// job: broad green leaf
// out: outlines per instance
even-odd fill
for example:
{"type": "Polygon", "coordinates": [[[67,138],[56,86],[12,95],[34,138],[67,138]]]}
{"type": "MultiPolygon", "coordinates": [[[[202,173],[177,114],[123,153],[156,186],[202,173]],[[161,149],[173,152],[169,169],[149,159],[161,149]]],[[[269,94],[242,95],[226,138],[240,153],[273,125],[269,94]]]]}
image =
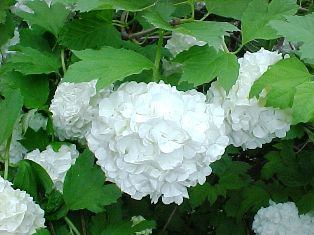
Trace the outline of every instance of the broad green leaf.
{"type": "Polygon", "coordinates": [[[270,23],[270,26],[276,30],[278,34],[285,37],[289,40],[295,42],[302,42],[300,49],[301,59],[306,59],[314,61],[314,13],[308,15],[302,16],[294,16],[286,17],[286,21],[274,21],[270,23]]]}
{"type": "Polygon", "coordinates": [[[280,157],[280,153],[277,151],[272,151],[266,154],[265,157],[267,160],[267,161],[264,165],[261,170],[261,178],[267,180],[268,180],[274,176],[280,169],[281,165],[282,167],[282,162],[280,157]]]}
{"type": "Polygon", "coordinates": [[[229,23],[224,22],[204,21],[193,21],[193,22],[181,24],[177,27],[176,27],[174,31],[189,35],[195,37],[196,39],[200,41],[204,41],[208,43],[208,45],[213,46],[216,50],[222,49],[222,46],[224,42],[224,36],[227,35],[227,31],[231,32],[236,31],[238,31],[238,28],[233,25],[229,23]]]}
{"type": "Polygon", "coordinates": [[[192,208],[195,208],[201,205],[206,199],[207,198],[209,189],[211,185],[208,183],[206,182],[202,185],[197,185],[190,190],[189,197],[190,195],[189,203],[191,204],[192,208]]]}
{"type": "Polygon", "coordinates": [[[15,89],[17,90],[9,90],[5,96],[4,100],[0,100],[0,120],[1,124],[0,133],[0,144],[4,143],[11,135],[16,121],[20,114],[23,104],[23,99],[22,97],[19,89],[15,89]]]}
{"type": "Polygon", "coordinates": [[[34,13],[30,13],[23,11],[18,11],[16,14],[28,22],[32,25],[37,25],[41,27],[55,35],[57,37],[60,30],[63,26],[70,12],[70,10],[66,9],[64,5],[60,3],[56,3],[52,5],[49,7],[45,1],[30,1],[26,3],[27,6],[34,11],[34,13]]]}
{"type": "Polygon", "coordinates": [[[41,150],[41,151],[45,150],[50,141],[50,139],[45,130],[39,129],[37,132],[30,128],[28,128],[25,134],[23,139],[21,140],[20,141],[24,147],[25,147],[30,151],[37,149],[41,150]]]}
{"type": "Polygon", "coordinates": [[[3,82],[7,83],[12,87],[15,89],[20,89],[21,91],[21,95],[23,96],[24,104],[27,108],[41,108],[46,102],[48,98],[49,92],[49,82],[47,78],[46,77],[36,76],[36,75],[24,77],[22,74],[15,72],[11,73],[9,73],[2,76],[3,80],[3,82]]]}
{"type": "Polygon", "coordinates": [[[311,82],[307,82],[300,85],[296,87],[296,91],[292,107],[293,113],[293,123],[297,123],[304,122],[302,123],[310,122],[314,122],[314,83],[312,80],[311,82]]]}
{"type": "Polygon", "coordinates": [[[109,45],[114,47],[120,45],[121,37],[118,31],[111,24],[104,20],[99,19],[95,17],[87,17],[80,19],[76,19],[72,21],[65,25],[65,26],[60,33],[59,39],[61,44],[71,49],[76,50],[81,50],[89,48],[98,48],[105,45],[109,45]]]}
{"type": "Polygon", "coordinates": [[[213,46],[216,50],[221,50],[224,42],[224,36],[227,35],[227,31],[238,31],[238,28],[233,25],[229,23],[224,22],[206,21],[195,21],[182,24],[175,27],[171,26],[158,12],[154,11],[147,11],[143,16],[149,23],[156,27],[166,30],[181,33],[195,37],[199,41],[203,41],[208,43],[208,45],[213,46]]]}
{"type": "Polygon", "coordinates": [[[109,224],[105,230],[100,234],[103,235],[115,235],[119,234],[128,235],[132,235],[134,234],[132,228],[132,223],[129,221],[125,221],[127,222],[122,222],[115,224],[109,224]]]}
{"type": "Polygon", "coordinates": [[[268,4],[268,0],[253,0],[248,6],[242,16],[241,22],[242,24],[242,43],[243,45],[255,39],[274,39],[278,37],[276,31],[268,24],[273,20],[281,20],[288,16],[293,15],[298,11],[298,6],[295,0],[274,0],[269,3],[268,4]]]}
{"type": "Polygon", "coordinates": [[[53,72],[57,72],[61,66],[61,60],[54,54],[42,51],[37,50],[30,47],[18,46],[14,48],[18,51],[7,60],[6,69],[9,70],[14,70],[23,73],[24,75],[35,74],[48,74],[53,72]]]}
{"type": "Polygon", "coordinates": [[[50,233],[48,229],[39,229],[39,231],[38,229],[34,235],[50,235],[50,233]]]}
{"type": "Polygon", "coordinates": [[[22,190],[27,192],[29,194],[37,201],[38,201],[38,189],[37,185],[35,172],[33,172],[32,167],[29,161],[25,160],[22,160],[18,162],[18,166],[16,175],[15,175],[13,183],[15,188],[18,188],[22,190]]]}
{"type": "Polygon", "coordinates": [[[256,213],[261,207],[265,207],[268,205],[270,197],[269,193],[264,189],[262,187],[256,186],[255,185],[244,189],[242,192],[242,198],[240,207],[238,213],[239,218],[240,218],[246,213],[250,211],[254,213],[256,213]]]}
{"type": "MultiPolygon", "coordinates": [[[[1,45],[5,44],[8,40],[14,36],[15,25],[14,24],[13,19],[11,15],[8,15],[6,18],[5,22],[1,23],[0,26],[0,53],[1,51],[1,45]]],[[[0,57],[1,59],[1,54],[0,57]]]]}
{"type": "Polygon", "coordinates": [[[302,196],[302,197],[296,204],[299,210],[300,215],[301,214],[304,214],[314,210],[314,192],[310,192],[302,196]]]}
{"type": "Polygon", "coordinates": [[[97,213],[103,211],[105,205],[109,205],[115,202],[121,196],[121,192],[114,184],[104,185],[105,176],[99,166],[95,166],[94,163],[95,159],[92,153],[86,150],[83,154],[81,154],[74,164],[67,173],[65,178],[63,191],[65,203],[70,209],[74,210],[87,209],[93,212],[97,213]]]}
{"type": "Polygon", "coordinates": [[[27,161],[31,166],[32,167],[32,171],[36,176],[37,183],[39,184],[46,194],[51,194],[49,193],[53,190],[54,186],[53,182],[48,174],[44,168],[40,165],[30,160],[24,160],[22,161],[27,161]]]}
{"type": "Polygon", "coordinates": [[[48,40],[46,40],[45,36],[45,32],[42,28],[34,26],[32,28],[28,28],[20,29],[19,31],[20,37],[20,41],[19,45],[26,47],[30,47],[34,49],[36,49],[42,52],[51,52],[51,49],[48,40]]]}
{"type": "Polygon", "coordinates": [[[296,58],[288,58],[280,61],[269,68],[253,85],[250,92],[250,97],[254,96],[258,96],[263,89],[266,89],[267,93],[266,100],[266,105],[274,107],[285,108],[292,107],[293,99],[296,91],[296,87],[301,84],[305,82],[309,81],[312,76],[308,71],[305,65],[300,61],[296,58]]]}
{"type": "Polygon", "coordinates": [[[156,228],[156,222],[152,220],[145,220],[133,226],[132,227],[132,232],[136,234],[141,232],[147,229],[152,229],[156,228]]]}
{"type": "Polygon", "coordinates": [[[117,49],[110,47],[105,47],[99,50],[93,50],[89,49],[82,51],[74,51],[74,53],[81,61],[75,63],[70,66],[64,77],[63,82],[83,82],[90,81],[96,79],[98,80],[97,87],[98,89],[103,88],[111,84],[116,81],[121,80],[126,77],[133,74],[140,74],[143,70],[152,69],[154,65],[151,61],[142,55],[130,50],[122,49],[117,49]]]}
{"type": "Polygon", "coordinates": [[[195,46],[188,51],[184,51],[175,58],[174,62],[183,63],[183,73],[180,82],[186,82],[194,84],[194,86],[203,85],[201,84],[207,83],[218,77],[218,82],[228,91],[233,85],[238,77],[239,67],[236,56],[222,51],[217,52],[215,49],[206,46],[202,47],[195,46]]]}
{"type": "Polygon", "coordinates": [[[109,9],[113,9],[131,11],[139,11],[143,10],[152,6],[156,3],[157,0],[143,0],[139,1],[121,0],[92,0],[88,1],[84,0],[77,0],[77,2],[76,9],[82,11],[80,12],[84,12],[92,10],[109,9]]]}
{"type": "Polygon", "coordinates": [[[226,17],[229,17],[240,20],[242,16],[243,13],[247,7],[251,0],[206,0],[206,7],[208,11],[209,12],[218,15],[226,17]]]}

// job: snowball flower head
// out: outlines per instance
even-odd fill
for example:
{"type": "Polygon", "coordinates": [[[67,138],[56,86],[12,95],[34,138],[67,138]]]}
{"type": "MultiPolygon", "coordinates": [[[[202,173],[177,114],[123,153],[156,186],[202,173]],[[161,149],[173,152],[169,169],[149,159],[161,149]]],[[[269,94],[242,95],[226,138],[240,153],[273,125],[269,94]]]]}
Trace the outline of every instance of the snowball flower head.
{"type": "MultiPolygon", "coordinates": [[[[139,215],[140,216],[133,216],[131,219],[132,223],[132,227],[133,227],[142,222],[146,220],[145,219],[143,216],[139,215]]],[[[152,234],[152,229],[147,229],[143,230],[139,232],[135,232],[135,235],[148,235],[152,234]]]]}
{"type": "Polygon", "coordinates": [[[91,121],[94,116],[95,106],[94,102],[98,103],[97,102],[98,95],[105,96],[109,91],[108,89],[100,91],[100,93],[96,95],[96,80],[90,82],[74,83],[70,83],[66,82],[62,83],[58,86],[51,104],[50,109],[53,115],[53,122],[56,133],[60,140],[68,139],[84,141],[85,135],[89,130],[91,125],[91,121]]]}
{"type": "Polygon", "coordinates": [[[165,44],[165,48],[167,48],[174,57],[178,54],[186,50],[187,50],[193,46],[197,45],[198,46],[203,46],[207,44],[206,42],[202,41],[198,41],[195,37],[181,33],[173,32],[172,35],[171,39],[168,40],[166,46],[165,44]]]}
{"type": "Polygon", "coordinates": [[[45,227],[44,224],[45,221],[44,216],[44,211],[34,202],[32,197],[24,191],[17,189],[16,190],[11,187],[12,184],[9,181],[5,180],[0,176],[0,234],[5,235],[27,235],[34,234],[37,229],[45,227]]]}
{"type": "Polygon", "coordinates": [[[308,235],[313,234],[314,228],[314,218],[309,215],[303,215],[299,216],[297,207],[294,202],[280,203],[277,204],[271,201],[269,207],[265,208],[261,208],[257,213],[254,218],[252,228],[257,235],[279,235],[283,234],[288,235],[293,235],[297,234],[308,235]]]}
{"type": "Polygon", "coordinates": [[[64,180],[66,173],[69,169],[75,162],[76,158],[78,157],[79,153],[76,149],[75,145],[69,145],[71,146],[66,145],[62,145],[56,153],[49,145],[46,150],[41,152],[37,149],[27,154],[25,158],[33,161],[37,163],[43,167],[48,173],[57,189],[62,192],[63,190],[63,186],[64,180]]]}
{"type": "Polygon", "coordinates": [[[115,183],[126,193],[135,199],[140,199],[149,194],[152,202],[156,203],[161,195],[163,203],[168,204],[174,202],[178,204],[182,203],[183,198],[188,198],[187,187],[194,186],[198,183],[203,184],[206,178],[211,172],[209,164],[219,159],[223,153],[228,143],[228,139],[224,131],[224,111],[219,105],[207,104],[205,95],[194,90],[183,92],[179,91],[167,84],[150,82],[150,84],[131,82],[123,84],[114,92],[99,102],[98,117],[93,120],[91,131],[87,138],[89,147],[94,153],[97,159],[97,163],[106,174],[108,180],[115,183]]]}
{"type": "Polygon", "coordinates": [[[274,64],[282,58],[282,56],[276,52],[271,52],[262,48],[261,50],[255,53],[246,52],[243,58],[239,58],[240,69],[238,79],[227,95],[225,90],[216,82],[212,83],[208,93],[208,100],[212,103],[221,104],[225,111],[226,117],[225,121],[227,133],[230,139],[230,143],[237,147],[241,146],[244,149],[254,149],[263,145],[261,144],[269,143],[272,139],[277,137],[281,138],[285,137],[286,133],[290,128],[291,120],[291,112],[288,110],[281,110],[277,108],[269,107],[264,107],[257,98],[249,98],[249,94],[252,86],[255,81],[260,78],[263,73],[265,73],[270,65],[274,64]]]}

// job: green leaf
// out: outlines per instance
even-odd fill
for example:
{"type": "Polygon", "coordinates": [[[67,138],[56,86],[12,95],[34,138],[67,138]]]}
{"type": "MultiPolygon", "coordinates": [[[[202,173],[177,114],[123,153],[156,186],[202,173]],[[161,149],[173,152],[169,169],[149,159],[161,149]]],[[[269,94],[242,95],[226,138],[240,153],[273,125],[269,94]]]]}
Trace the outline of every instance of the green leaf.
{"type": "Polygon", "coordinates": [[[115,224],[109,224],[105,230],[100,234],[103,235],[115,235],[119,234],[128,235],[132,235],[134,234],[132,228],[132,223],[128,221],[126,222],[122,222],[115,224]]]}
{"type": "Polygon", "coordinates": [[[267,180],[271,178],[279,171],[282,164],[280,156],[280,153],[277,151],[272,151],[266,154],[265,157],[267,160],[267,161],[264,165],[261,171],[261,178],[267,180]]]}
{"type": "Polygon", "coordinates": [[[48,229],[39,229],[39,231],[38,229],[34,235],[50,235],[50,233],[48,229]]]}
{"type": "Polygon", "coordinates": [[[240,20],[244,11],[247,7],[251,0],[206,0],[206,7],[208,11],[209,12],[218,15],[226,17],[229,17],[240,20]]]}
{"type": "Polygon", "coordinates": [[[189,203],[191,204],[192,208],[195,208],[199,206],[205,201],[207,197],[207,193],[209,190],[211,185],[208,185],[210,184],[206,182],[202,185],[197,185],[191,189],[189,203]]]}
{"type": "Polygon", "coordinates": [[[51,53],[46,52],[37,50],[30,47],[17,46],[14,48],[18,51],[8,59],[5,68],[7,71],[14,70],[20,72],[25,75],[36,74],[48,74],[53,72],[57,72],[61,66],[61,60],[55,55],[51,53]]]}
{"type": "Polygon", "coordinates": [[[121,196],[121,192],[114,184],[104,185],[105,176],[100,167],[94,165],[94,161],[95,159],[92,153],[86,150],[76,161],[74,165],[68,171],[65,178],[63,191],[64,195],[64,199],[66,204],[70,209],[74,210],[87,209],[93,212],[97,213],[103,211],[105,205],[109,205],[115,202],[121,196]]]}
{"type": "Polygon", "coordinates": [[[296,87],[301,84],[305,82],[309,81],[312,76],[308,71],[305,65],[300,61],[296,58],[288,58],[280,61],[274,65],[271,66],[253,85],[250,92],[250,97],[254,96],[258,96],[263,89],[266,89],[267,93],[266,100],[266,105],[275,107],[284,108],[292,107],[293,99],[296,91],[296,87]]]}
{"type": "Polygon", "coordinates": [[[296,91],[292,107],[293,113],[293,122],[294,124],[302,122],[304,123],[309,122],[314,122],[314,83],[312,80],[311,82],[307,82],[300,85],[296,87],[296,91]]]}
{"type": "Polygon", "coordinates": [[[174,62],[183,63],[183,73],[180,82],[184,82],[185,81],[194,84],[194,86],[202,85],[211,81],[218,76],[218,82],[228,91],[232,87],[236,80],[238,76],[239,66],[236,56],[222,51],[217,52],[214,48],[210,48],[206,46],[202,47],[194,46],[189,51],[185,51],[181,53],[175,58],[174,62]]]}
{"type": "MultiPolygon", "coordinates": [[[[6,18],[5,22],[1,23],[0,26],[0,48],[1,50],[1,45],[5,44],[8,40],[14,36],[15,24],[14,26],[13,17],[10,15],[9,14],[6,18]]],[[[0,57],[1,59],[1,55],[0,57]]]]}
{"type": "Polygon", "coordinates": [[[268,205],[270,197],[269,193],[264,189],[262,187],[256,186],[251,186],[249,187],[244,189],[242,193],[242,198],[241,203],[238,214],[242,217],[243,214],[249,211],[251,211],[255,214],[261,207],[265,207],[268,205]]]}
{"type": "Polygon", "coordinates": [[[310,193],[305,194],[296,204],[299,210],[300,215],[301,214],[305,214],[313,210],[314,210],[314,192],[310,192],[310,193]]]}
{"type": "Polygon", "coordinates": [[[11,136],[15,123],[20,114],[23,104],[23,99],[22,97],[19,89],[15,89],[17,90],[9,90],[8,94],[3,94],[5,95],[5,99],[1,101],[0,99],[0,119],[1,123],[0,134],[0,144],[1,144],[11,136]]]}
{"type": "Polygon", "coordinates": [[[140,74],[143,70],[152,69],[154,65],[151,61],[142,55],[130,50],[122,49],[117,49],[110,47],[105,47],[99,50],[93,50],[89,49],[82,51],[74,51],[74,54],[82,61],[77,62],[70,66],[64,77],[63,82],[83,82],[90,81],[96,79],[98,80],[97,87],[99,89],[103,88],[109,85],[118,80],[121,80],[126,77],[133,74],[140,74]]]}
{"type": "Polygon", "coordinates": [[[224,36],[227,35],[227,31],[231,32],[234,31],[238,31],[238,28],[233,25],[229,23],[224,22],[206,21],[195,21],[181,24],[173,28],[158,12],[154,11],[146,11],[143,16],[149,23],[156,27],[175,32],[181,33],[195,37],[198,41],[204,41],[208,43],[208,45],[213,46],[217,50],[221,50],[224,42],[224,36]]]}
{"type": "Polygon", "coordinates": [[[302,42],[300,49],[301,59],[307,59],[313,62],[314,58],[314,13],[308,15],[302,16],[294,16],[286,17],[286,21],[274,21],[270,23],[270,26],[276,30],[278,34],[285,37],[289,40],[295,42],[302,42]]]}
{"type": "Polygon", "coordinates": [[[27,161],[31,166],[32,167],[32,171],[36,176],[37,183],[39,184],[46,194],[48,194],[53,190],[54,186],[53,182],[48,174],[44,168],[40,165],[30,160],[24,160],[22,161],[27,161]]]}
{"type": "Polygon", "coordinates": [[[143,10],[152,6],[156,3],[157,0],[143,0],[139,1],[119,0],[92,0],[88,1],[84,0],[77,0],[77,4],[76,9],[82,11],[80,12],[84,12],[92,10],[109,9],[113,9],[131,11],[139,11],[143,10]]]}
{"type": "Polygon", "coordinates": [[[274,39],[278,37],[276,31],[271,27],[269,23],[273,20],[281,20],[288,16],[293,15],[298,11],[298,6],[295,0],[274,0],[269,3],[268,4],[268,0],[253,0],[248,6],[242,16],[242,21],[241,19],[242,27],[242,43],[243,45],[255,39],[274,39]]]}
{"type": "Polygon", "coordinates": [[[194,37],[198,40],[200,41],[204,41],[208,43],[208,45],[213,46],[216,50],[222,49],[222,46],[224,42],[224,36],[227,35],[227,31],[231,32],[236,31],[238,31],[238,28],[233,25],[229,23],[224,22],[204,21],[196,21],[188,23],[182,24],[177,27],[176,27],[174,31],[189,35],[194,37]]]}
{"type": "Polygon", "coordinates": [[[132,230],[134,234],[139,233],[147,229],[152,229],[156,228],[156,222],[152,220],[144,220],[139,223],[133,226],[132,225],[132,230]]]}
{"type": "Polygon", "coordinates": [[[21,140],[20,141],[21,144],[30,151],[37,149],[41,150],[41,151],[45,150],[50,141],[49,137],[45,131],[41,129],[37,131],[37,132],[30,128],[29,127],[24,135],[24,138],[21,140]]]}
{"type": "Polygon", "coordinates": [[[60,34],[60,38],[59,39],[61,44],[71,49],[76,50],[81,50],[89,48],[98,48],[105,45],[109,46],[117,47],[121,45],[121,37],[119,32],[111,25],[111,19],[109,23],[107,20],[100,19],[96,17],[82,17],[84,18],[74,20],[65,25],[60,34]]]}
{"type": "Polygon", "coordinates": [[[20,89],[24,100],[24,105],[28,108],[41,108],[46,102],[48,98],[49,92],[49,82],[47,78],[39,76],[33,76],[23,77],[23,75],[19,73],[15,72],[13,73],[9,73],[2,76],[3,80],[1,81],[8,84],[15,89],[20,89]]]}
{"type": "Polygon", "coordinates": [[[64,201],[62,193],[55,189],[48,195],[47,201],[43,207],[43,208],[45,211],[45,218],[49,219],[50,220],[58,220],[67,215],[68,211],[68,209],[65,204],[64,201]]]}
{"type": "Polygon", "coordinates": [[[52,5],[49,7],[45,1],[30,1],[26,3],[27,6],[34,11],[34,13],[30,13],[23,11],[19,11],[15,14],[27,21],[32,25],[37,25],[41,27],[55,35],[57,37],[60,30],[63,26],[70,12],[70,10],[66,9],[64,5],[60,3],[56,3],[52,5]]]}
{"type": "Polygon", "coordinates": [[[15,175],[13,183],[15,188],[18,188],[25,191],[29,194],[37,201],[38,201],[38,191],[36,179],[36,176],[32,169],[32,167],[29,161],[25,160],[22,160],[18,162],[18,167],[16,175],[15,175]]]}

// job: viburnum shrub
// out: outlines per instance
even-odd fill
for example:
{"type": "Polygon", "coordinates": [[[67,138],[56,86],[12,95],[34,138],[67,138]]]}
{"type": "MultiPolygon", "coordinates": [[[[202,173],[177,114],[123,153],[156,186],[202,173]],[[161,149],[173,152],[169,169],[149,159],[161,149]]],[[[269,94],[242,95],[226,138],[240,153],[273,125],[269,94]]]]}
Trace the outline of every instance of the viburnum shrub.
{"type": "Polygon", "coordinates": [[[250,235],[314,235],[314,227],[314,2],[309,0],[98,0],[0,0],[0,235],[147,235],[151,234],[168,235],[250,235]]]}

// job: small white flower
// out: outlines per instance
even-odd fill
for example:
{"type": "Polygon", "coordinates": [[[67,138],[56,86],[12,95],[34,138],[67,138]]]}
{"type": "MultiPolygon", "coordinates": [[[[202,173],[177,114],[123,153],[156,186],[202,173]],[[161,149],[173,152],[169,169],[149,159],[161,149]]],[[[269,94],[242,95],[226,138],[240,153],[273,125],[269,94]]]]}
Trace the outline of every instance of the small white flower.
{"type": "MultiPolygon", "coordinates": [[[[271,142],[272,139],[277,137],[281,138],[285,137],[286,133],[290,128],[291,122],[291,110],[281,110],[277,108],[269,107],[264,107],[258,99],[254,98],[249,98],[249,94],[252,86],[255,81],[260,78],[263,73],[267,70],[269,66],[277,62],[282,58],[280,54],[262,49],[255,53],[247,52],[244,57],[239,59],[240,69],[238,79],[227,95],[224,89],[216,82],[212,83],[207,96],[210,103],[221,104],[224,108],[226,117],[225,121],[227,133],[230,139],[230,143],[237,147],[241,146],[244,149],[254,149],[258,147],[262,147],[263,144],[271,142]]],[[[261,95],[265,96],[265,90],[261,95]]]]}
{"type": "Polygon", "coordinates": [[[51,104],[50,109],[53,115],[53,122],[56,133],[60,140],[70,139],[74,140],[78,140],[84,143],[85,135],[89,130],[91,126],[91,122],[95,115],[95,106],[97,106],[98,102],[97,100],[104,96],[106,96],[110,93],[110,89],[105,89],[96,94],[96,80],[90,82],[74,83],[70,83],[66,82],[62,83],[58,86],[51,104]]]}
{"type": "Polygon", "coordinates": [[[173,56],[174,57],[178,54],[186,50],[187,50],[193,46],[197,45],[198,46],[203,46],[207,44],[206,42],[202,41],[198,41],[195,37],[181,33],[173,32],[172,35],[171,39],[168,40],[166,46],[165,44],[165,48],[167,48],[173,56]]]}
{"type": "Polygon", "coordinates": [[[309,235],[313,234],[314,228],[314,217],[308,214],[299,216],[297,207],[294,202],[280,203],[277,204],[271,201],[270,202],[270,206],[266,208],[261,208],[255,216],[253,221],[252,228],[257,235],[276,235],[274,234],[282,235],[280,234],[289,235],[301,234],[304,235],[309,235]]]}
{"type": "Polygon", "coordinates": [[[54,151],[51,146],[48,146],[46,150],[41,152],[37,149],[27,154],[25,158],[33,161],[37,163],[43,167],[48,173],[57,189],[62,192],[63,190],[63,186],[64,180],[66,173],[69,169],[75,162],[77,157],[78,157],[79,153],[76,149],[75,145],[71,144],[73,145],[68,146],[63,144],[57,152],[54,151]]]}
{"type": "Polygon", "coordinates": [[[159,197],[162,197],[162,201],[167,204],[174,202],[178,204],[182,203],[184,198],[188,198],[187,187],[194,186],[198,183],[203,184],[211,171],[209,164],[219,159],[223,153],[228,143],[228,139],[224,132],[224,110],[218,105],[206,104],[204,95],[196,91],[181,92],[167,84],[150,82],[150,84],[130,82],[121,85],[118,89],[107,97],[100,100],[98,114],[92,122],[91,132],[87,136],[88,145],[98,159],[97,163],[107,175],[107,180],[114,182],[120,187],[122,191],[128,193],[132,198],[139,199],[149,194],[153,203],[157,203],[159,197]]]}
{"type": "MultiPolygon", "coordinates": [[[[132,223],[132,227],[133,227],[138,224],[142,222],[143,221],[145,221],[145,218],[144,217],[140,215],[141,216],[133,216],[131,219],[132,223]]],[[[146,229],[144,230],[139,232],[135,232],[135,235],[148,235],[152,234],[152,229],[146,229]]]]}
{"type": "Polygon", "coordinates": [[[11,187],[12,184],[9,181],[5,180],[0,176],[0,234],[5,235],[28,235],[36,233],[36,229],[44,228],[45,219],[44,218],[44,211],[34,202],[32,197],[24,191],[17,189],[16,190],[11,187]]]}

